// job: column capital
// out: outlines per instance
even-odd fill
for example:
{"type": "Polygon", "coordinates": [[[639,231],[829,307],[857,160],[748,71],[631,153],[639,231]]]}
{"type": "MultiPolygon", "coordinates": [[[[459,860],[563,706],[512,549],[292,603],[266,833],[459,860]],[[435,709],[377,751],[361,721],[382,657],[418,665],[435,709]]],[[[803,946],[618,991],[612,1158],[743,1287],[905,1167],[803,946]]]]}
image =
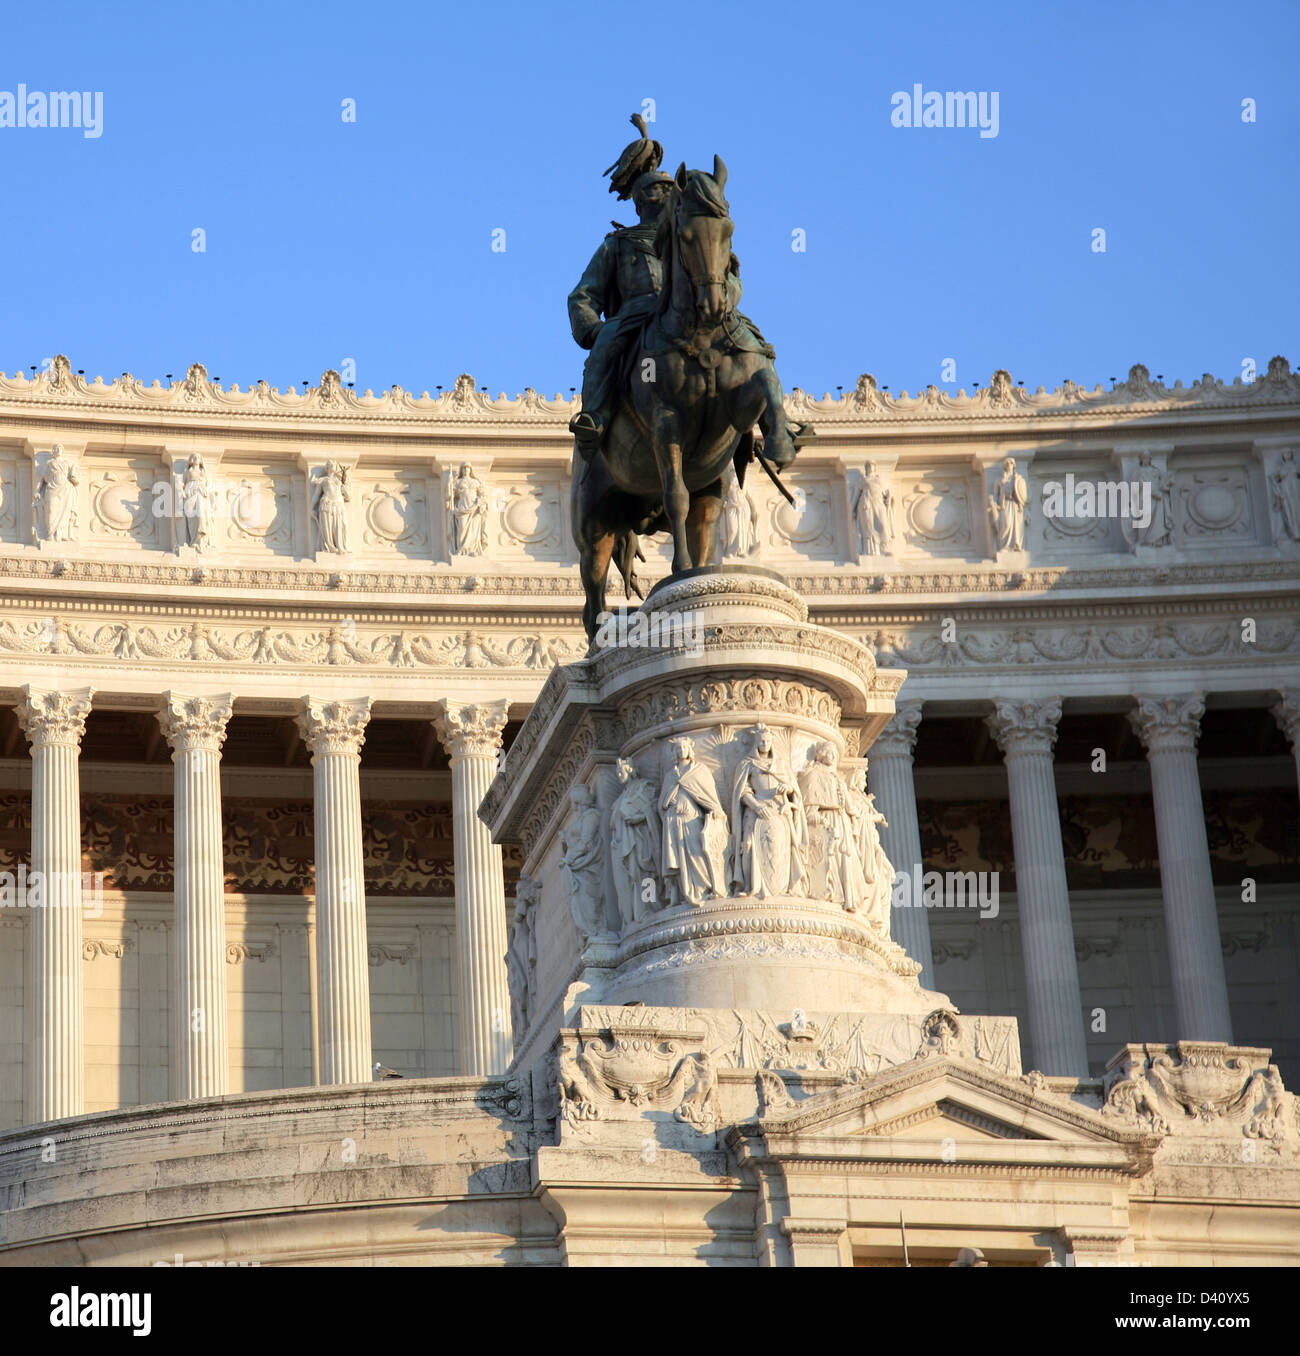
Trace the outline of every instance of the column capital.
{"type": "Polygon", "coordinates": [[[463,702],[443,698],[442,711],[434,718],[433,725],[450,758],[473,757],[489,757],[495,759],[502,747],[502,737],[508,714],[508,699],[504,699],[488,702],[463,702]]]}
{"type": "Polygon", "coordinates": [[[233,696],[229,693],[211,696],[189,696],[171,690],[162,694],[161,706],[156,714],[165,737],[174,754],[199,750],[219,751],[226,738],[227,725],[232,715],[233,696]]]}
{"type": "Polygon", "coordinates": [[[1137,708],[1128,713],[1129,721],[1149,754],[1174,750],[1195,751],[1200,731],[1200,722],[1205,710],[1204,693],[1195,692],[1166,696],[1136,696],[1137,708]]]}
{"type": "Polygon", "coordinates": [[[916,743],[918,727],[921,722],[923,702],[919,699],[896,702],[895,714],[883,728],[867,750],[867,757],[911,756],[916,743]]]}
{"type": "Polygon", "coordinates": [[[329,700],[307,696],[302,699],[304,710],[295,717],[295,722],[314,760],[317,756],[329,754],[349,754],[358,756],[365,737],[365,730],[370,718],[372,699],[365,697],[349,700],[329,700]]]}
{"type": "Polygon", "coordinates": [[[1051,754],[1056,741],[1058,724],[1062,712],[1061,699],[1052,698],[1043,700],[994,700],[995,712],[986,718],[986,724],[1006,758],[1033,753],[1051,754]]]}
{"type": "Polygon", "coordinates": [[[21,689],[23,696],[16,709],[17,719],[33,748],[57,745],[78,747],[85,732],[85,720],[91,709],[93,691],[89,688],[69,691],[44,689],[29,685],[21,689]]]}
{"type": "Polygon", "coordinates": [[[1269,709],[1295,751],[1300,752],[1300,688],[1292,688],[1279,692],[1280,700],[1269,709]]]}

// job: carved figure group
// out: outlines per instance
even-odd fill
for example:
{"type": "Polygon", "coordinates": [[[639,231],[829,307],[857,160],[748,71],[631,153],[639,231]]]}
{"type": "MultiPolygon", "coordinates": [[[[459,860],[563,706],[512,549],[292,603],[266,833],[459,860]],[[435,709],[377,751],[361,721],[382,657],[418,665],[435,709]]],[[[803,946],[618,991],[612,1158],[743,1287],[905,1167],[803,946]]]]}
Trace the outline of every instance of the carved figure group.
{"type": "Polygon", "coordinates": [[[512,1030],[517,1042],[522,1036],[531,1018],[537,956],[536,918],[535,913],[540,896],[540,882],[526,875],[521,875],[516,888],[515,916],[506,957],[507,975],[511,998],[512,1030]]]}
{"type": "Polygon", "coordinates": [[[663,825],[662,868],[668,904],[699,904],[709,899],[726,897],[728,892],[725,875],[726,815],[718,799],[711,772],[697,761],[693,740],[684,737],[670,740],[672,763],[665,777],[659,804],[663,825]]]}
{"type": "Polygon", "coordinates": [[[751,751],[738,765],[733,783],[731,812],[732,834],[732,881],[740,893],[758,898],[805,892],[801,887],[805,873],[804,861],[808,840],[808,829],[798,782],[776,757],[770,731],[761,723],[749,732],[751,751]]]}
{"type": "Polygon", "coordinates": [[[809,838],[809,895],[841,904],[848,912],[861,912],[866,899],[866,888],[850,791],[836,769],[837,753],[832,742],[824,741],[815,746],[811,760],[798,776],[807,819],[809,838]]]}
{"type": "MultiPolygon", "coordinates": [[[[571,788],[571,813],[560,839],[571,913],[582,943],[609,936],[604,903],[605,868],[608,863],[620,933],[661,909],[733,897],[764,899],[793,895],[831,902],[861,917],[887,939],[894,873],[877,831],[886,821],[866,789],[864,768],[846,780],[837,767],[837,748],[830,740],[817,743],[797,776],[765,723],[742,732],[745,749],[735,768],[727,801],[719,795],[713,770],[700,759],[694,739],[682,736],[666,741],[666,765],[658,788],[628,760],[619,760],[616,773],[621,790],[604,818],[588,785],[571,788]]],[[[511,973],[525,973],[528,940],[523,912],[518,912],[511,973]]]]}
{"type": "Polygon", "coordinates": [[[658,904],[657,886],[659,857],[662,831],[654,788],[649,781],[636,775],[635,767],[630,762],[620,759],[617,765],[617,775],[623,789],[611,810],[611,838],[616,896],[620,919],[624,928],[640,920],[658,904]]]}
{"type": "Polygon", "coordinates": [[[579,783],[570,790],[571,817],[560,837],[563,867],[567,884],[571,913],[583,950],[591,941],[604,938],[607,934],[604,916],[602,878],[604,862],[604,845],[600,811],[596,808],[592,788],[579,783]]]}

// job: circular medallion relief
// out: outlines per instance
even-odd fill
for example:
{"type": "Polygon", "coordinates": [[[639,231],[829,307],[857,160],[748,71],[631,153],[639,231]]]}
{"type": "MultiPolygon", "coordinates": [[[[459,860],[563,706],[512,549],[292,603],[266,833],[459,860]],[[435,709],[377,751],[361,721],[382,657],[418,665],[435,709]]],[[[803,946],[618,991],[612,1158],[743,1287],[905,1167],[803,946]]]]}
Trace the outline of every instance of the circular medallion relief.
{"type": "Polygon", "coordinates": [[[134,523],[141,504],[140,489],[134,483],[113,481],[104,486],[97,496],[96,511],[101,520],[110,528],[119,531],[128,531],[134,523]]]}
{"type": "Polygon", "coordinates": [[[945,540],[957,534],[962,526],[962,515],[945,486],[921,490],[907,503],[906,514],[909,524],[917,535],[932,540],[945,540]]]}
{"type": "Polygon", "coordinates": [[[275,518],[276,508],[276,496],[271,486],[253,484],[232,497],[231,516],[237,527],[251,536],[260,537],[265,536],[275,518]]]}
{"type": "Polygon", "coordinates": [[[1241,511],[1240,495],[1232,488],[1223,484],[1204,485],[1189,498],[1188,509],[1195,521],[1208,530],[1222,530],[1235,522],[1241,511]]]}
{"type": "Polygon", "coordinates": [[[381,493],[371,500],[367,510],[369,525],[378,536],[391,542],[399,539],[407,528],[405,505],[392,493],[381,493]]]}

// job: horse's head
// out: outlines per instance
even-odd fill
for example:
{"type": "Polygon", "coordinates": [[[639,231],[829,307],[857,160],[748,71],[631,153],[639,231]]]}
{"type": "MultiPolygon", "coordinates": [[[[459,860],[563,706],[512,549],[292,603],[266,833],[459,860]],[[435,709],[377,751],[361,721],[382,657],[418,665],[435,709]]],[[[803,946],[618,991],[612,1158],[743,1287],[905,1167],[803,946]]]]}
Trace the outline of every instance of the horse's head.
{"type": "Polygon", "coordinates": [[[696,314],[701,324],[711,326],[718,324],[727,312],[727,279],[734,226],[723,191],[727,176],[726,164],[715,154],[712,176],[701,170],[687,170],[684,161],[675,175],[674,225],[678,252],[682,267],[691,285],[696,314]]]}

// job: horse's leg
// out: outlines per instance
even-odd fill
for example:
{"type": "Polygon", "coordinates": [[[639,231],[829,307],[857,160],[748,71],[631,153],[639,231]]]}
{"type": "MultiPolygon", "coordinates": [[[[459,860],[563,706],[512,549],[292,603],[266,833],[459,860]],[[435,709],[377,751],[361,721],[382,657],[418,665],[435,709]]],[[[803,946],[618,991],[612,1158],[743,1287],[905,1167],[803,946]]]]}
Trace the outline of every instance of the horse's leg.
{"type": "Polygon", "coordinates": [[[750,380],[751,386],[756,386],[761,394],[763,405],[758,421],[764,436],[764,457],[779,468],[793,462],[797,450],[788,428],[780,382],[771,363],[767,362],[758,369],[750,380]]]}
{"type": "Polygon", "coordinates": [[[692,500],[683,476],[683,463],[681,418],[678,412],[663,404],[657,404],[651,420],[651,441],[662,481],[664,507],[673,541],[672,574],[693,568],[693,558],[687,537],[686,522],[692,500]]]}
{"type": "Polygon", "coordinates": [[[616,541],[615,533],[606,531],[597,533],[579,546],[579,568],[586,598],[583,610],[583,623],[589,642],[594,640],[600,628],[599,618],[606,610],[606,588],[608,571],[616,541]]]}
{"type": "Polygon", "coordinates": [[[723,480],[719,478],[711,484],[693,492],[687,519],[687,536],[696,565],[712,565],[720,563],[721,558],[719,532],[723,502],[723,480]]]}
{"type": "Polygon", "coordinates": [[[575,442],[571,473],[571,516],[574,540],[578,552],[580,576],[584,590],[583,625],[589,640],[594,640],[599,628],[599,615],[604,612],[607,576],[617,534],[606,524],[601,502],[610,489],[602,458],[598,454],[590,463],[583,459],[575,442]]]}

